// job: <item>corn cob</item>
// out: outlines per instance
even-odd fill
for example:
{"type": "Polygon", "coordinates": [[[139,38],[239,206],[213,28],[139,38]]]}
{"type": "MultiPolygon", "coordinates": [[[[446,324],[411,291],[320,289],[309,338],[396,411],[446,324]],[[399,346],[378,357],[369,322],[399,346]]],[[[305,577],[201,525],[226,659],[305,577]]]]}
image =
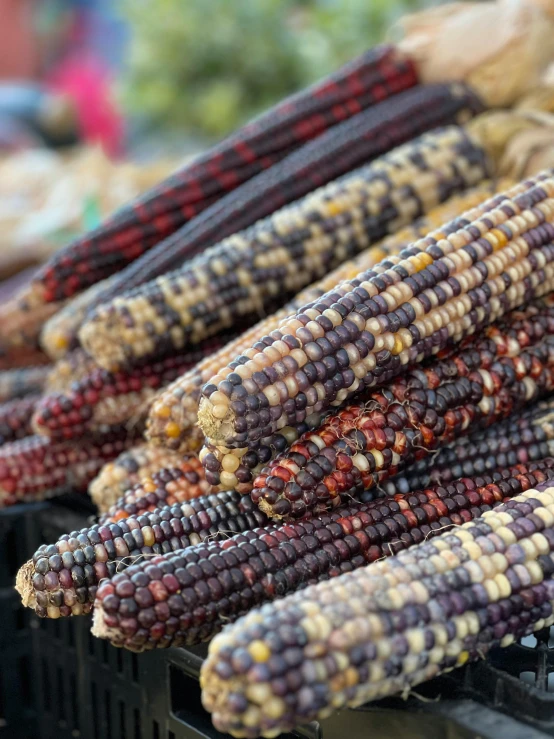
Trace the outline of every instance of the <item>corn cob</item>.
{"type": "MultiPolygon", "coordinates": [[[[305,512],[337,505],[343,495],[358,495],[436,448],[472,430],[501,420],[554,388],[554,314],[551,309],[532,306],[526,311],[525,322],[530,332],[520,344],[509,332],[519,323],[520,312],[508,317],[504,326],[492,326],[476,339],[467,341],[450,357],[434,361],[386,384],[383,389],[362,394],[358,402],[331,416],[316,431],[307,433],[291,446],[290,450],[270,463],[255,480],[251,498],[270,516],[301,517],[305,512]]],[[[211,460],[209,452],[202,460],[208,470],[211,460]]],[[[228,453],[221,463],[225,471],[227,463],[228,453]]],[[[220,474],[221,482],[227,483],[227,475],[220,474]]],[[[213,484],[212,475],[206,473],[206,479],[213,484]]]]}
{"type": "Polygon", "coordinates": [[[211,486],[206,482],[203,468],[197,457],[192,456],[181,460],[179,468],[165,468],[143,479],[127,491],[111,506],[107,512],[101,514],[98,519],[98,523],[115,522],[131,516],[140,515],[158,508],[181,503],[204,496],[213,492],[211,486]]]}
{"type": "Polygon", "coordinates": [[[232,539],[199,545],[132,566],[99,587],[95,607],[97,611],[93,633],[109,638],[114,644],[139,651],[160,647],[191,645],[210,638],[226,624],[254,607],[296,591],[308,585],[347,573],[420,542],[444,528],[470,521],[508,497],[512,497],[552,477],[554,460],[547,460],[543,468],[507,470],[478,481],[464,480],[448,487],[421,491],[410,496],[363,505],[354,505],[316,519],[282,527],[270,526],[236,535],[232,539]]]}
{"type": "Polygon", "coordinates": [[[0,339],[0,371],[16,370],[33,367],[42,366],[50,363],[49,357],[40,350],[33,346],[19,346],[15,347],[11,346],[4,346],[0,339]]]}
{"type": "MultiPolygon", "coordinates": [[[[224,230],[213,217],[207,222],[213,236],[207,242],[204,234],[199,242],[213,244],[220,238],[229,236],[196,260],[161,278],[119,295],[101,296],[107,302],[90,313],[79,334],[82,345],[104,366],[134,361],[142,355],[160,353],[172,346],[179,348],[235,323],[263,311],[271,301],[284,299],[371,243],[410,221],[451,194],[484,178],[486,159],[484,153],[459,129],[450,127],[436,136],[397,150],[389,157],[328,185],[289,207],[275,209],[306,194],[319,184],[324,185],[344,170],[345,158],[330,157],[333,167],[311,165],[318,181],[309,186],[310,178],[304,178],[305,165],[291,167],[286,198],[275,202],[252,180],[253,196],[264,205],[256,214],[247,203],[240,211],[244,221],[224,230]],[[273,214],[257,224],[255,216],[263,217],[273,214]],[[248,227],[246,231],[237,233],[239,227],[248,227]]],[[[409,138],[402,129],[412,117],[407,115],[399,129],[393,120],[385,142],[381,136],[371,139],[372,153],[363,142],[347,151],[352,152],[364,148],[366,153],[351,165],[375,159],[409,138]]],[[[456,98],[443,88],[424,94],[449,96],[449,104],[437,123],[454,121],[468,112],[467,97],[456,98]]],[[[118,292],[138,283],[129,279],[126,271],[119,276],[124,282],[118,292]]],[[[410,108],[401,95],[389,105],[410,108]]]]}
{"type": "Polygon", "coordinates": [[[233,492],[206,496],[177,505],[168,506],[115,522],[100,524],[64,535],[55,545],[42,545],[28,563],[22,567],[17,579],[17,587],[23,598],[24,605],[34,607],[38,616],[54,618],[88,613],[92,608],[98,584],[103,578],[112,577],[130,561],[140,561],[143,557],[179,550],[208,538],[224,536],[262,526],[267,522],[265,515],[255,508],[241,511],[239,494],[233,492]]]}
{"type": "Polygon", "coordinates": [[[33,420],[35,431],[56,440],[69,440],[79,438],[87,433],[104,430],[108,427],[139,419],[144,416],[149,403],[159,390],[184,372],[221,344],[221,339],[215,338],[208,342],[208,346],[196,347],[175,357],[171,357],[125,372],[113,373],[97,367],[78,381],[63,390],[46,394],[38,405],[33,420]]]}
{"type": "MultiPolygon", "coordinates": [[[[437,454],[420,460],[412,465],[406,472],[380,484],[379,489],[387,495],[402,493],[436,484],[444,484],[462,477],[473,477],[480,474],[486,474],[493,470],[512,466],[519,463],[525,464],[554,455],[554,430],[552,423],[554,405],[550,402],[544,404],[546,408],[537,408],[533,413],[514,418],[495,424],[484,432],[476,433],[440,450],[437,454]]],[[[360,495],[360,500],[364,501],[366,495],[372,496],[374,490],[360,495]]]]}
{"type": "Polygon", "coordinates": [[[113,459],[132,444],[137,437],[124,428],[118,429],[114,428],[108,433],[89,438],[80,445],[64,442],[55,443],[45,437],[31,436],[3,445],[0,449],[0,508],[18,503],[40,500],[73,491],[86,490],[88,484],[107,461],[113,459]]]}
{"type": "Polygon", "coordinates": [[[63,358],[57,360],[55,364],[51,366],[46,385],[46,392],[64,391],[74,383],[80,381],[99,367],[82,349],[77,349],[67,353],[63,358]]]}
{"type": "Polygon", "coordinates": [[[341,281],[355,277],[360,272],[370,268],[390,254],[396,254],[413,240],[424,236],[432,229],[480,203],[499,189],[505,189],[512,185],[505,180],[501,183],[486,182],[450,199],[413,223],[366,250],[352,260],[345,262],[321,280],[302,291],[282,309],[264,319],[247,331],[180,377],[158,396],[151,406],[147,427],[147,438],[151,441],[182,452],[195,451],[203,444],[204,435],[196,425],[201,387],[221,369],[253,344],[257,337],[266,335],[278,327],[281,321],[304,305],[320,297],[341,281]]]}
{"type": "Polygon", "coordinates": [[[0,373],[0,402],[4,402],[40,392],[44,389],[51,367],[47,366],[39,366],[8,370],[0,373]]]}
{"type": "Polygon", "coordinates": [[[249,358],[248,352],[216,375],[203,389],[198,422],[208,437],[228,447],[246,447],[288,425],[304,420],[311,413],[339,405],[363,389],[438,351],[442,347],[474,331],[478,323],[490,323],[510,309],[552,290],[554,218],[554,179],[548,171],[483,204],[353,280],[344,282],[255,344],[249,358]]]}
{"type": "Polygon", "coordinates": [[[299,723],[329,716],[335,710],[406,690],[447,670],[485,656],[493,646],[506,646],[529,633],[554,623],[554,554],[554,489],[550,482],[545,492],[530,490],[456,530],[448,532],[386,560],[313,587],[251,612],[212,641],[201,673],[202,699],[218,730],[242,737],[274,737],[299,723]]]}
{"type": "Polygon", "coordinates": [[[44,323],[40,337],[40,343],[46,353],[53,359],[59,359],[65,356],[69,351],[77,349],[79,345],[77,333],[91,305],[96,299],[108,286],[113,279],[112,277],[96,283],[81,293],[74,297],[62,308],[44,323]]]}
{"type": "Polygon", "coordinates": [[[122,209],[98,228],[75,241],[52,257],[34,279],[32,294],[36,301],[47,302],[69,296],[117,271],[198,214],[226,193],[271,166],[306,142],[320,135],[329,128],[368,107],[418,83],[411,61],[400,58],[392,46],[380,46],[367,52],[319,83],[283,101],[256,120],[247,125],[145,194],[137,201],[122,209]]]}
{"type": "Polygon", "coordinates": [[[34,412],[41,398],[40,394],[35,394],[11,400],[4,403],[0,403],[0,446],[12,441],[26,437],[33,433],[31,420],[34,412]]]}
{"type": "Polygon", "coordinates": [[[0,351],[8,353],[10,349],[31,348],[38,350],[39,346],[39,337],[44,323],[64,307],[64,302],[54,302],[48,305],[36,305],[24,297],[15,297],[0,306],[0,319],[2,327],[2,334],[0,344],[0,351]]]}
{"type": "Polygon", "coordinates": [[[147,444],[138,444],[121,454],[118,458],[104,466],[89,487],[89,494],[101,513],[106,512],[125,493],[144,478],[150,477],[154,474],[164,469],[179,469],[183,461],[182,456],[168,450],[151,446],[147,444]]]}

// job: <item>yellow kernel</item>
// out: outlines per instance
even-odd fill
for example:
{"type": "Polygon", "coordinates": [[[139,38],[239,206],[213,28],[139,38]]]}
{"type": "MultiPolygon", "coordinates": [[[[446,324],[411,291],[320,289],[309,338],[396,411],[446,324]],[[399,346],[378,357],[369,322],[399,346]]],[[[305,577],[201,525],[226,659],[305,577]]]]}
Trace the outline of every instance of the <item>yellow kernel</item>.
{"type": "Polygon", "coordinates": [[[235,472],[238,467],[240,463],[238,457],[233,454],[226,454],[222,460],[222,466],[223,470],[230,473],[235,472]]]}
{"type": "Polygon", "coordinates": [[[259,640],[255,640],[249,645],[248,650],[252,658],[256,662],[264,662],[268,660],[271,656],[271,652],[268,646],[263,641],[259,640]]]}
{"type": "MultiPolygon", "coordinates": [[[[175,422],[171,422],[167,424],[165,429],[165,433],[167,437],[174,439],[179,437],[181,432],[180,426],[175,422]]],[[[215,408],[213,410],[215,416],[215,408]]],[[[215,406],[220,407],[222,406],[215,406]]]]}
{"type": "Polygon", "coordinates": [[[238,482],[236,476],[232,473],[222,471],[220,474],[220,483],[222,488],[228,490],[233,489],[237,486],[238,482]]]}
{"type": "Polygon", "coordinates": [[[391,351],[393,355],[397,355],[401,353],[404,349],[404,345],[398,334],[394,334],[394,343],[392,348],[391,351]]]}

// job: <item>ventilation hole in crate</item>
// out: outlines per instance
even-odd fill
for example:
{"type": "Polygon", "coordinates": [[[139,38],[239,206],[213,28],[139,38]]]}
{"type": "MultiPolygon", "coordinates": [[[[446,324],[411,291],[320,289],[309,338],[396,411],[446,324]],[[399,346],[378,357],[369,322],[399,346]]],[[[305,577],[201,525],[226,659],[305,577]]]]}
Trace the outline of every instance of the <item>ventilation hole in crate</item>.
{"type": "Polygon", "coordinates": [[[57,620],[53,620],[53,625],[54,637],[57,641],[61,640],[62,635],[61,630],[61,622],[57,620]]]}
{"type": "Polygon", "coordinates": [[[116,649],[116,656],[117,670],[120,674],[124,671],[123,650],[121,649],[116,649]]]}
{"type": "Polygon", "coordinates": [[[170,699],[171,711],[178,719],[201,735],[206,736],[212,736],[214,732],[210,716],[204,708],[201,701],[201,692],[198,680],[186,674],[180,669],[173,665],[169,665],[170,699]]]}
{"type": "Polygon", "coordinates": [[[91,657],[95,657],[95,642],[97,641],[93,636],[90,630],[87,634],[87,640],[88,652],[91,657]]]}
{"type": "Polygon", "coordinates": [[[131,661],[132,677],[133,681],[138,682],[139,678],[139,667],[138,658],[136,653],[131,653],[131,661]]]}
{"type": "Polygon", "coordinates": [[[30,655],[24,655],[18,660],[19,686],[20,694],[24,704],[30,707],[34,704],[34,699],[32,685],[31,674],[30,655]]]}
{"type": "Polygon", "coordinates": [[[134,729],[134,739],[142,739],[141,724],[140,718],[140,714],[138,709],[133,709],[134,729]]]}
{"type": "Polygon", "coordinates": [[[101,647],[101,659],[103,664],[108,665],[109,663],[109,646],[110,646],[108,642],[104,640],[100,641],[101,647]]]}
{"type": "Polygon", "coordinates": [[[109,690],[106,690],[104,694],[105,702],[106,733],[105,739],[112,739],[111,711],[111,694],[109,690]]]}
{"type": "Polygon", "coordinates": [[[27,612],[26,614],[27,609],[23,607],[18,603],[14,614],[15,620],[15,624],[17,632],[20,633],[23,631],[26,625],[26,618],[27,612]]]}
{"type": "Polygon", "coordinates": [[[99,729],[98,720],[99,716],[98,705],[98,690],[95,682],[93,680],[91,683],[91,702],[92,710],[93,736],[96,737],[100,737],[101,735],[99,729]]]}
{"type": "Polygon", "coordinates": [[[536,681],[536,675],[534,672],[530,671],[523,671],[525,672],[521,672],[519,676],[521,681],[527,684],[534,685],[536,681]]]}
{"type": "Polygon", "coordinates": [[[64,721],[68,718],[65,713],[65,693],[63,675],[63,670],[61,667],[57,667],[56,672],[57,685],[57,689],[58,695],[57,694],[58,715],[59,719],[64,721]]]}
{"type": "Polygon", "coordinates": [[[79,719],[78,701],[77,692],[77,683],[76,676],[72,674],[72,678],[69,682],[70,690],[70,696],[72,715],[72,724],[74,729],[73,734],[78,733],[76,734],[78,737],[80,728],[79,719]]]}
{"type": "Polygon", "coordinates": [[[530,648],[535,648],[537,645],[537,639],[535,635],[531,634],[524,637],[520,640],[520,643],[524,646],[530,648]]]}
{"type": "Polygon", "coordinates": [[[70,648],[75,648],[75,622],[70,618],[67,623],[67,632],[66,634],[67,642],[70,648]]]}
{"type": "Polygon", "coordinates": [[[160,739],[160,731],[158,722],[154,720],[153,722],[152,729],[152,739],[160,739]]]}
{"type": "Polygon", "coordinates": [[[119,700],[119,727],[120,735],[121,739],[125,739],[127,736],[126,728],[125,711],[125,706],[123,702],[119,700]]]}
{"type": "Polygon", "coordinates": [[[174,732],[170,731],[168,731],[168,738],[166,739],[176,739],[174,732]]]}
{"type": "Polygon", "coordinates": [[[51,686],[49,677],[48,660],[43,656],[41,666],[43,695],[44,697],[43,710],[50,712],[53,706],[51,692],[51,686]]]}
{"type": "Polygon", "coordinates": [[[19,531],[19,527],[12,527],[7,533],[5,539],[5,545],[3,548],[3,559],[7,572],[7,577],[11,579],[15,576],[24,558],[20,556],[20,550],[19,546],[21,537],[19,531]]]}

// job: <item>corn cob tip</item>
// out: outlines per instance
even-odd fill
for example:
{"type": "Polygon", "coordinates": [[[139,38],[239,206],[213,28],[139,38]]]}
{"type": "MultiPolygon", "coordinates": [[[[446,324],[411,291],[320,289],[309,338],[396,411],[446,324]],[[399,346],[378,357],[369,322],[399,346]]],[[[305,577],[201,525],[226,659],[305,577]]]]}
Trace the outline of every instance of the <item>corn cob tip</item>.
{"type": "MultiPolygon", "coordinates": [[[[96,327],[97,322],[95,314],[82,325],[78,332],[78,338],[81,345],[86,352],[95,359],[98,365],[111,371],[118,371],[126,363],[126,355],[121,339],[117,322],[110,321],[109,316],[103,316],[101,333],[96,327]],[[105,361],[107,357],[110,361],[105,361]]],[[[118,303],[116,298],[112,304],[116,308],[118,303]]]]}
{"type": "Polygon", "coordinates": [[[552,0],[498,0],[494,2],[453,3],[404,16],[393,30],[403,35],[397,45],[399,50],[415,60],[421,82],[430,83],[446,79],[464,81],[471,85],[489,107],[502,107],[511,105],[540,83],[547,68],[554,58],[554,17],[552,0]],[[494,35],[489,31],[495,29],[494,35]]]}
{"type": "Polygon", "coordinates": [[[32,560],[29,560],[17,571],[15,589],[20,594],[23,606],[33,608],[35,599],[34,596],[34,590],[32,584],[32,579],[34,571],[34,564],[32,560]]]}

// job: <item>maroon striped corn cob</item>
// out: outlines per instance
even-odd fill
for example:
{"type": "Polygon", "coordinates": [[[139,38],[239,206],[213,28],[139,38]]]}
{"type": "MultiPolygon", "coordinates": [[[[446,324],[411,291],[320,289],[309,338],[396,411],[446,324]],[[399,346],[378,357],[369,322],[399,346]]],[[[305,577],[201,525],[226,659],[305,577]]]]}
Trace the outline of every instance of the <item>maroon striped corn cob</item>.
{"type": "Polygon", "coordinates": [[[243,354],[205,385],[199,411],[199,424],[209,438],[226,447],[246,448],[284,427],[305,420],[309,415],[341,404],[366,387],[374,385],[467,335],[534,297],[547,294],[553,287],[554,178],[549,170],[476,208],[353,280],[344,283],[281,324],[278,330],[254,343],[254,360],[243,354]]]}
{"type": "Polygon", "coordinates": [[[507,470],[476,480],[464,480],[448,487],[426,490],[364,505],[352,505],[316,519],[283,526],[267,526],[237,535],[226,541],[208,542],[131,566],[101,585],[96,593],[94,633],[110,639],[114,644],[139,651],[168,646],[191,645],[210,638],[226,624],[254,607],[296,591],[314,583],[347,573],[420,542],[442,529],[470,521],[500,502],[552,477],[554,460],[549,460],[531,470],[523,466],[516,470],[507,470]]]}
{"type": "Polygon", "coordinates": [[[530,490],[457,529],[445,533],[393,557],[312,587],[250,613],[213,640],[201,671],[202,699],[218,730],[240,737],[274,737],[300,723],[329,716],[334,710],[402,692],[445,671],[485,656],[492,647],[508,645],[527,634],[554,624],[554,489],[549,482],[545,492],[530,490]]]}
{"type": "Polygon", "coordinates": [[[39,366],[8,370],[0,373],[0,402],[4,402],[40,392],[45,388],[48,376],[51,370],[51,366],[39,366]]]}
{"type": "Polygon", "coordinates": [[[47,393],[38,405],[33,420],[35,431],[56,440],[68,440],[80,438],[87,433],[104,430],[112,426],[143,419],[149,403],[157,392],[214,350],[221,346],[222,340],[216,337],[204,346],[197,347],[187,352],[123,372],[113,373],[97,367],[62,391],[47,393]]]}
{"type": "MultiPolygon", "coordinates": [[[[531,306],[525,313],[525,322],[530,333],[519,341],[510,336],[510,322],[519,323],[520,311],[506,318],[507,332],[501,326],[492,326],[475,339],[467,340],[449,357],[430,362],[386,384],[382,389],[364,394],[353,404],[327,419],[320,428],[303,436],[285,453],[269,464],[255,480],[251,498],[271,517],[299,517],[308,512],[339,504],[342,496],[356,496],[399,471],[415,460],[471,431],[503,419],[554,389],[554,318],[551,308],[531,306]]],[[[202,461],[206,466],[211,462],[207,453],[202,461]]]]}
{"type": "Polygon", "coordinates": [[[197,457],[192,456],[182,460],[178,468],[169,468],[163,469],[143,479],[123,494],[109,509],[98,518],[99,523],[114,522],[133,516],[140,515],[158,508],[178,504],[201,497],[213,492],[212,487],[206,482],[203,468],[197,457]]]}
{"type": "Polygon", "coordinates": [[[33,394],[21,398],[17,398],[0,404],[0,446],[16,440],[32,435],[32,416],[41,398],[40,394],[33,394]]]}
{"type": "Polygon", "coordinates": [[[92,608],[98,584],[103,578],[112,577],[130,562],[137,561],[150,555],[179,550],[208,538],[224,537],[264,525],[267,521],[264,514],[252,507],[243,511],[240,505],[241,497],[235,492],[204,496],[178,505],[168,506],[115,522],[106,522],[62,536],[55,545],[41,545],[30,562],[22,567],[17,579],[17,587],[26,606],[33,607],[39,616],[53,618],[88,613],[92,608]]]}
{"type": "Polygon", "coordinates": [[[484,150],[460,129],[439,130],[435,137],[416,139],[412,146],[395,151],[389,158],[333,181],[359,163],[369,162],[436,125],[460,121],[476,111],[468,91],[452,86],[405,93],[377,108],[360,136],[358,131],[352,140],[335,129],[341,152],[322,139],[310,145],[310,154],[299,152],[265,175],[269,188],[255,179],[246,186],[251,192],[233,211],[237,217],[230,219],[224,209],[213,215],[211,209],[150,253],[139,279],[136,275],[142,259],[117,276],[120,283],[98,298],[106,303],[91,312],[79,334],[81,343],[104,367],[136,360],[135,351],[153,354],[197,340],[266,309],[269,302],[285,299],[333,267],[461,189],[479,181],[486,174],[484,150]],[[208,245],[217,245],[189,265],[186,258],[198,247],[208,245]],[[178,250],[180,258],[171,265],[155,259],[161,249],[166,255],[178,250]],[[181,268],[156,280],[151,279],[173,266],[181,268]],[[297,200],[321,185],[327,185],[302,200],[297,200]],[[425,102],[424,124],[419,119],[424,97],[425,102]],[[434,109],[434,121],[428,115],[434,109]]]}
{"type": "Polygon", "coordinates": [[[104,466],[89,487],[89,494],[101,513],[108,511],[117,500],[135,485],[139,483],[143,478],[147,478],[164,469],[179,469],[184,460],[180,454],[161,448],[139,443],[121,454],[118,458],[104,466]]]}
{"type": "Polygon", "coordinates": [[[204,436],[196,424],[201,387],[236,357],[245,352],[252,352],[251,345],[259,336],[266,335],[278,327],[281,321],[307,303],[320,297],[339,282],[353,277],[376,264],[388,255],[397,253],[412,241],[423,236],[446,221],[477,205],[499,189],[504,189],[511,185],[504,181],[505,188],[500,187],[500,183],[486,182],[450,199],[413,223],[366,250],[357,257],[342,264],[321,280],[302,291],[282,309],[264,319],[237,338],[181,376],[156,398],[150,409],[147,428],[147,437],[150,441],[184,452],[195,451],[203,444],[204,436]]]}
{"type": "Polygon", "coordinates": [[[285,100],[202,155],[128,206],[122,209],[98,228],[75,241],[52,257],[35,278],[33,285],[33,295],[42,302],[50,302],[75,293],[119,270],[200,213],[227,193],[274,164],[311,139],[319,136],[328,129],[380,101],[416,84],[415,71],[410,61],[400,58],[392,46],[381,46],[367,52],[316,85],[285,100]]]}
{"type": "MultiPolygon", "coordinates": [[[[541,459],[554,456],[554,430],[552,423],[554,406],[551,402],[540,403],[533,413],[529,413],[495,424],[485,431],[463,438],[432,455],[416,462],[405,472],[381,483],[378,489],[388,495],[404,493],[430,485],[449,483],[460,477],[471,477],[518,464],[525,464],[541,459]]],[[[361,494],[360,499],[364,502],[366,494],[371,500],[375,489],[361,494]]]]}
{"type": "Polygon", "coordinates": [[[40,500],[73,491],[84,490],[105,463],[116,457],[137,438],[125,428],[114,429],[108,433],[88,438],[80,444],[65,442],[53,442],[46,437],[31,436],[0,446],[0,508],[19,503],[40,500]]]}

